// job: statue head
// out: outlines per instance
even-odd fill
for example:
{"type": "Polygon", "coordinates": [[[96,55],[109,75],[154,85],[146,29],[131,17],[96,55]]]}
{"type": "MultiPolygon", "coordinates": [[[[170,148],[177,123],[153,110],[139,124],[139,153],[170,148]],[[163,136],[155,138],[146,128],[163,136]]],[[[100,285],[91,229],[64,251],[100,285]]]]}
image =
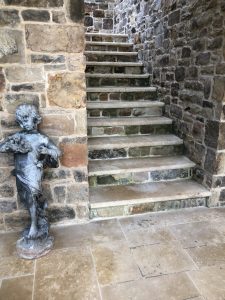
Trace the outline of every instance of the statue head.
{"type": "Polygon", "coordinates": [[[27,131],[31,131],[37,129],[37,125],[41,122],[41,118],[36,107],[34,105],[26,104],[22,104],[18,106],[16,110],[16,120],[20,126],[22,128],[27,131]]]}

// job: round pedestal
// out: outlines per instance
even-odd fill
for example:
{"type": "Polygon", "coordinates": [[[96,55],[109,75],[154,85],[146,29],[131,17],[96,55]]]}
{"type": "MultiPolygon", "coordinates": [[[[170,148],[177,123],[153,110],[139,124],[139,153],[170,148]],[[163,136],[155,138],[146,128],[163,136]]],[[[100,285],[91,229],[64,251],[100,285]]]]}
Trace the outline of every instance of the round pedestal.
{"type": "Polygon", "coordinates": [[[49,252],[50,252],[53,246],[54,237],[50,236],[48,238],[42,239],[33,240],[31,239],[22,238],[17,241],[16,246],[18,256],[25,259],[29,259],[29,260],[38,258],[45,255],[49,252]]]}

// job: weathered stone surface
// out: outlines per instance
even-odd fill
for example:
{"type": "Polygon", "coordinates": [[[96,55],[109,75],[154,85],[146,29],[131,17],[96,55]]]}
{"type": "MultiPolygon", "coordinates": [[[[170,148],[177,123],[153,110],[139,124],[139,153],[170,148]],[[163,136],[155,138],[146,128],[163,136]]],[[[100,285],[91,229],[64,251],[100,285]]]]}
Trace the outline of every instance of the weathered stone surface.
{"type": "Polygon", "coordinates": [[[46,55],[40,55],[32,54],[31,57],[31,62],[34,63],[42,63],[47,64],[52,63],[56,64],[57,63],[64,63],[65,61],[65,57],[62,55],[52,55],[54,56],[46,55]]]}
{"type": "Polygon", "coordinates": [[[20,21],[19,14],[18,16],[18,11],[14,9],[0,9],[0,27],[3,26],[11,26],[13,27],[17,25],[20,21]]]}
{"type": "Polygon", "coordinates": [[[24,63],[25,58],[24,53],[24,49],[23,36],[22,31],[5,29],[6,30],[0,29],[0,64],[3,63],[24,63]]]}
{"type": "Polygon", "coordinates": [[[78,22],[83,21],[84,13],[84,1],[82,0],[69,0],[68,3],[68,14],[70,18],[73,22],[78,22]]]}
{"type": "Polygon", "coordinates": [[[62,157],[61,158],[61,163],[63,166],[70,167],[82,167],[87,165],[87,146],[86,144],[82,144],[71,141],[72,142],[64,142],[60,143],[60,147],[63,153],[62,157]]]}
{"type": "Polygon", "coordinates": [[[21,0],[5,0],[5,4],[8,5],[18,6],[33,7],[59,7],[63,6],[63,0],[21,0]]]}
{"type": "Polygon", "coordinates": [[[66,203],[71,204],[76,204],[80,202],[88,202],[89,198],[88,188],[88,184],[86,183],[82,183],[84,184],[78,184],[68,185],[67,188],[67,196],[66,203]]]}
{"type": "Polygon", "coordinates": [[[69,206],[63,206],[55,205],[51,205],[48,209],[48,215],[49,221],[53,223],[68,219],[74,219],[75,217],[75,212],[73,208],[69,206]]]}
{"type": "Polygon", "coordinates": [[[52,20],[53,22],[62,24],[66,22],[65,13],[62,11],[53,11],[52,14],[52,20]]]}
{"type": "Polygon", "coordinates": [[[5,183],[1,185],[0,186],[0,197],[5,198],[10,198],[14,196],[15,192],[14,185],[12,185],[12,181],[10,185],[10,183],[5,183]]]}
{"type": "Polygon", "coordinates": [[[43,115],[42,123],[40,125],[40,129],[46,134],[52,136],[65,136],[74,134],[74,125],[75,127],[74,121],[74,117],[70,115],[60,114],[49,114],[47,115],[43,115]]]}
{"type": "Polygon", "coordinates": [[[60,185],[58,186],[54,186],[53,191],[54,202],[61,203],[65,203],[66,197],[66,186],[64,185],[60,185]]]}
{"type": "Polygon", "coordinates": [[[14,200],[15,201],[9,200],[0,200],[0,213],[9,213],[17,209],[16,201],[14,200]]]}
{"type": "Polygon", "coordinates": [[[64,108],[77,108],[84,107],[85,95],[86,95],[85,88],[85,79],[84,74],[80,73],[69,73],[60,73],[54,76],[50,75],[49,78],[48,99],[51,106],[58,106],[64,108]]]}
{"type": "Polygon", "coordinates": [[[2,71],[2,68],[0,68],[0,92],[4,92],[3,91],[5,87],[5,79],[4,75],[2,71]]]}
{"type": "Polygon", "coordinates": [[[83,53],[75,53],[77,54],[72,54],[68,55],[68,67],[70,71],[74,71],[82,73],[85,71],[85,59],[86,59],[83,53]]]}
{"type": "Polygon", "coordinates": [[[5,69],[6,79],[7,77],[8,81],[15,83],[28,82],[44,81],[44,77],[43,72],[41,67],[28,67],[16,66],[12,66],[14,67],[9,67],[5,69]]]}
{"type": "Polygon", "coordinates": [[[176,24],[180,22],[180,10],[177,10],[175,11],[170,14],[169,13],[168,24],[170,26],[174,26],[172,25],[176,24]]]}
{"type": "Polygon", "coordinates": [[[214,79],[213,91],[212,98],[217,101],[220,102],[221,102],[225,101],[225,77],[220,76],[216,76],[214,79]]]}
{"type": "Polygon", "coordinates": [[[87,182],[88,179],[87,168],[82,168],[84,169],[75,169],[73,172],[74,180],[77,182],[87,182]]]}
{"type": "Polygon", "coordinates": [[[197,56],[196,60],[196,64],[201,65],[205,65],[209,64],[211,55],[210,52],[203,52],[205,53],[201,53],[197,56]]]}
{"type": "Polygon", "coordinates": [[[19,104],[26,103],[32,104],[38,107],[39,105],[39,99],[38,95],[32,94],[6,94],[5,99],[5,104],[6,108],[9,113],[15,113],[16,108],[19,104]]]}
{"type": "Polygon", "coordinates": [[[37,52],[61,52],[74,53],[83,51],[84,45],[84,31],[82,26],[72,25],[71,26],[65,25],[48,25],[30,24],[25,25],[26,33],[27,48],[37,52]]]}
{"type": "Polygon", "coordinates": [[[43,22],[48,22],[50,19],[50,15],[48,11],[44,10],[25,10],[23,11],[22,12],[22,16],[24,21],[28,21],[43,22]]]}
{"type": "Polygon", "coordinates": [[[25,227],[28,226],[29,222],[30,222],[30,218],[27,211],[23,210],[19,210],[12,213],[6,214],[5,214],[4,218],[6,230],[20,230],[25,227]]]}
{"type": "Polygon", "coordinates": [[[219,130],[219,126],[220,126],[218,121],[207,121],[206,125],[205,140],[205,144],[208,146],[216,149],[218,144],[219,130]]]}
{"type": "Polygon", "coordinates": [[[45,84],[43,83],[27,83],[25,84],[21,84],[13,85],[11,86],[11,90],[17,92],[25,91],[36,92],[45,92],[45,84]]]}

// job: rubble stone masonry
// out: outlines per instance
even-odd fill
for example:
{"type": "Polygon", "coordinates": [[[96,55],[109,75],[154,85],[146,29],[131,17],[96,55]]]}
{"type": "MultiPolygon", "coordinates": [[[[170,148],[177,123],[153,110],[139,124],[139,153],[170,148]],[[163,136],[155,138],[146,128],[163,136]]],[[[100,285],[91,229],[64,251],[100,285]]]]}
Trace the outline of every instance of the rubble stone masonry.
{"type": "MultiPolygon", "coordinates": [[[[41,131],[49,136],[60,148],[63,152],[58,169],[47,169],[43,183],[44,195],[47,199],[49,204],[48,212],[51,222],[77,221],[88,217],[87,151],[86,105],[84,43],[84,27],[83,23],[84,9],[84,1],[78,0],[0,0],[0,113],[1,125],[0,129],[1,139],[20,129],[15,122],[14,112],[19,103],[32,103],[39,107],[42,118],[41,131]]],[[[29,218],[18,198],[15,183],[15,179],[11,174],[14,165],[12,155],[0,154],[0,230],[14,230],[24,226],[24,221],[29,218]]]]}
{"type": "Polygon", "coordinates": [[[174,120],[176,132],[184,141],[187,154],[197,165],[195,169],[195,178],[209,188],[213,192],[209,206],[225,205],[225,0],[116,0],[114,27],[116,33],[128,33],[131,40],[135,42],[135,47],[139,52],[139,59],[144,62],[146,72],[151,73],[151,84],[158,87],[161,99],[166,105],[166,114],[174,120]]]}

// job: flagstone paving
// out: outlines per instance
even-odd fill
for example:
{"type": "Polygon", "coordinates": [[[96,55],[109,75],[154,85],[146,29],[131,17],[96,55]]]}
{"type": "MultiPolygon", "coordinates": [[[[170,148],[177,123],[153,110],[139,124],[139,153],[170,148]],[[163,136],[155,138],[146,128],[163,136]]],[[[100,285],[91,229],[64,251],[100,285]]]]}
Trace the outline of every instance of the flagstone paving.
{"type": "Polygon", "coordinates": [[[154,213],[124,218],[95,221],[85,224],[55,227],[50,230],[55,238],[54,250],[45,257],[32,261],[18,259],[15,252],[15,243],[20,233],[0,233],[0,299],[7,300],[144,300],[225,300],[225,208],[196,208],[170,212],[154,213]]]}

